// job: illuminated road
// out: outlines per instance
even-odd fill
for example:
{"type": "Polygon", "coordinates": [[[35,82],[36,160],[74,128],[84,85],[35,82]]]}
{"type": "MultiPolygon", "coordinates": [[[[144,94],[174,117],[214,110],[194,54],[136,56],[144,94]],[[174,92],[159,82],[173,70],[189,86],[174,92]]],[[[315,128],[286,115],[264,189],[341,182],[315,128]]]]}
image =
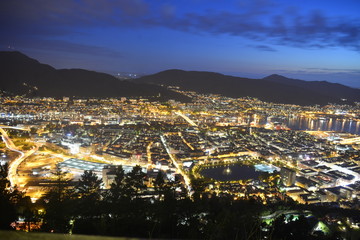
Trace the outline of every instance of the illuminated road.
{"type": "MultiPolygon", "coordinates": [[[[259,156],[258,153],[251,151],[247,151],[243,152],[236,152],[214,156],[214,158],[221,159],[226,158],[230,158],[244,156],[248,155],[253,157],[255,158],[259,156]]],[[[209,156],[207,154],[206,156],[194,157],[182,158],[183,162],[185,160],[205,160],[209,159],[209,156]]],[[[232,160],[228,159],[227,162],[231,162],[232,160]]],[[[235,160],[232,162],[236,162],[239,160],[235,160]]]]}
{"type": "Polygon", "coordinates": [[[153,141],[151,141],[148,145],[146,149],[147,151],[148,164],[147,168],[148,167],[152,165],[151,150],[151,147],[153,143],[153,141]]]}
{"type": "MultiPolygon", "coordinates": [[[[18,150],[12,141],[4,130],[0,126],[0,131],[2,135],[2,138],[5,143],[7,148],[20,154],[20,156],[9,163],[8,176],[10,182],[10,186],[13,187],[18,184],[17,183],[18,178],[17,174],[17,170],[19,166],[27,157],[31,155],[38,150],[38,147],[31,149],[31,150],[24,153],[18,150]]],[[[14,127],[10,127],[8,128],[12,128],[14,127]]]]}
{"type": "Polygon", "coordinates": [[[3,127],[0,127],[0,131],[2,135],[2,138],[8,148],[14,151],[15,151],[19,152],[18,151],[16,147],[7,134],[3,129],[3,127]]]}
{"type": "MultiPolygon", "coordinates": [[[[25,153],[25,154],[21,152],[21,156],[18,158],[12,161],[9,165],[9,171],[8,175],[11,186],[13,187],[18,184],[18,179],[17,170],[20,164],[28,157],[34,153],[39,149],[35,148],[34,148],[25,153]]],[[[18,187],[22,187],[24,186],[20,186],[18,187]]],[[[19,150],[18,152],[20,152],[19,150]]]]}
{"type": "Polygon", "coordinates": [[[190,179],[187,175],[182,169],[177,162],[175,158],[171,153],[169,147],[168,147],[165,139],[163,135],[160,136],[161,140],[168,154],[174,165],[177,169],[179,173],[183,176],[185,183],[189,191],[189,194],[193,193],[192,192],[192,188],[190,183],[191,183],[190,179]]]}
{"type": "Polygon", "coordinates": [[[31,130],[27,128],[14,127],[12,126],[3,125],[0,124],[0,128],[6,128],[18,130],[29,131],[31,130]]]}
{"type": "Polygon", "coordinates": [[[193,146],[187,141],[186,140],[183,136],[181,132],[178,132],[178,134],[181,138],[184,143],[192,150],[195,150],[193,146]]]}
{"type": "Polygon", "coordinates": [[[176,115],[177,113],[177,115],[182,117],[192,126],[196,126],[197,128],[197,124],[194,122],[188,117],[182,113],[180,112],[175,112],[176,115]]]}

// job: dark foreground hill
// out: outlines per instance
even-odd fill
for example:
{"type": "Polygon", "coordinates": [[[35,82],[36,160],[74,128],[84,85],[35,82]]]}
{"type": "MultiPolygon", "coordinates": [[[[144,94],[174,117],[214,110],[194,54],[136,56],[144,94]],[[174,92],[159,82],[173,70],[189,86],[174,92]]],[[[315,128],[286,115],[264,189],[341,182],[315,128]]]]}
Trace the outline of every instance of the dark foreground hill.
{"type": "Polygon", "coordinates": [[[169,86],[179,86],[181,89],[194,91],[202,93],[210,93],[221,94],[230,97],[243,97],[247,96],[259,98],[264,101],[279,103],[284,103],[304,105],[312,105],[317,104],[324,105],[328,103],[351,103],[355,101],[360,101],[360,90],[351,88],[343,85],[326,82],[314,81],[310,82],[301,80],[290,79],[279,75],[272,75],[263,79],[252,79],[229,76],[217,73],[209,72],[188,71],[176,70],[168,70],[151,75],[142,77],[135,80],[136,82],[158,84],[169,86]],[[341,99],[347,99],[346,101],[341,99]]]}
{"type": "Polygon", "coordinates": [[[175,99],[181,101],[189,101],[188,97],[160,86],[134,82],[122,81],[108,74],[78,69],[69,69],[57,70],[48,65],[42,64],[35,60],[30,58],[19,52],[0,52],[0,90],[16,94],[25,94],[33,96],[42,96],[59,97],[66,96],[89,97],[154,97],[159,100],[175,99]]]}

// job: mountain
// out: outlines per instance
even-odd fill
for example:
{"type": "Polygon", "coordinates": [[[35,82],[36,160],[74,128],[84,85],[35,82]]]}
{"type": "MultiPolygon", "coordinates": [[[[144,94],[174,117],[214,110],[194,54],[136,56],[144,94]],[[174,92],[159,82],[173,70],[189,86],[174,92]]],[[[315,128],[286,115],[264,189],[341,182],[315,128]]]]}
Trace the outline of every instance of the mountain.
{"type": "Polygon", "coordinates": [[[137,97],[141,96],[158,100],[165,100],[172,99],[184,102],[191,100],[187,97],[161,86],[178,86],[182,89],[194,91],[201,93],[213,93],[231,97],[243,97],[248,96],[271,102],[306,105],[334,103],[351,103],[355,101],[360,102],[360,89],[351,88],[343,85],[321,81],[306,81],[288,78],[278,75],[271,75],[262,79],[253,79],[229,76],[217,73],[209,72],[174,70],[169,70],[146,76],[130,81],[120,80],[108,74],[79,69],[64,69],[58,70],[50,66],[39,62],[19,52],[0,52],[0,91],[10,92],[14,94],[26,94],[32,96],[43,96],[58,97],[67,96],[90,97],[137,97]],[[347,101],[340,100],[347,99],[347,101]]]}
{"type": "Polygon", "coordinates": [[[160,86],[119,80],[113,76],[108,74],[79,69],[66,69],[58,70],[48,65],[39,63],[38,61],[28,57],[20,52],[0,52],[0,90],[16,94],[25,94],[35,96],[41,96],[58,97],[67,96],[90,97],[142,97],[162,96],[156,100],[163,100],[174,99],[180,101],[191,101],[188,97],[160,86]]]}
{"type": "Polygon", "coordinates": [[[327,95],[335,97],[339,99],[347,99],[348,102],[352,102],[359,101],[360,97],[360,89],[353,88],[336,83],[332,83],[325,81],[307,81],[295,79],[287,78],[281,75],[273,74],[262,79],[269,81],[277,83],[284,84],[297,87],[300,87],[307,90],[311,90],[320,92],[327,95]]]}
{"type": "Polygon", "coordinates": [[[272,75],[262,79],[253,79],[230,76],[211,72],[187,71],[173,69],[175,70],[168,70],[136,79],[135,82],[146,83],[169,86],[178,86],[184,90],[195,91],[201,93],[208,93],[221,94],[230,97],[243,97],[248,96],[258,98],[262,100],[277,103],[281,103],[305,105],[312,105],[317,104],[324,105],[328,103],[349,103],[356,101],[360,101],[360,90],[351,88],[340,84],[326,82],[314,81],[310,82],[301,80],[290,79],[279,75],[272,75]],[[347,99],[346,102],[340,99],[347,99]]]}

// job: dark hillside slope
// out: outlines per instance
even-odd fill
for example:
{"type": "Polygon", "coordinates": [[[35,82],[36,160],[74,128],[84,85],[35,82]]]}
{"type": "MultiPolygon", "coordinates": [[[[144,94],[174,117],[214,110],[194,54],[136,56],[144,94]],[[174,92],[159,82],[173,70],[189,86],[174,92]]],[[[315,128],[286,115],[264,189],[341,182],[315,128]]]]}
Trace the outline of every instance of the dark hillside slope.
{"type": "Polygon", "coordinates": [[[108,74],[79,69],[68,69],[58,70],[48,65],[39,63],[38,61],[34,60],[19,52],[0,52],[0,90],[2,90],[16,94],[25,94],[33,96],[45,96],[56,97],[67,96],[90,97],[142,97],[162,96],[157,100],[162,100],[173,99],[181,101],[189,101],[188,97],[160,86],[124,81],[118,79],[108,74]]]}
{"type": "Polygon", "coordinates": [[[306,105],[312,105],[317,104],[324,105],[328,103],[342,103],[341,98],[347,98],[353,101],[360,101],[360,90],[347,87],[339,84],[335,84],[326,82],[309,82],[297,80],[287,82],[285,79],[278,80],[264,79],[252,79],[229,76],[217,73],[209,72],[188,71],[178,70],[168,70],[151,75],[142,77],[134,81],[144,83],[149,83],[168,86],[179,86],[181,89],[194,91],[202,93],[210,93],[221,94],[230,97],[243,97],[247,96],[259,98],[264,101],[279,103],[306,105]],[[340,89],[339,85],[344,91],[335,95],[333,89],[340,89]]]}

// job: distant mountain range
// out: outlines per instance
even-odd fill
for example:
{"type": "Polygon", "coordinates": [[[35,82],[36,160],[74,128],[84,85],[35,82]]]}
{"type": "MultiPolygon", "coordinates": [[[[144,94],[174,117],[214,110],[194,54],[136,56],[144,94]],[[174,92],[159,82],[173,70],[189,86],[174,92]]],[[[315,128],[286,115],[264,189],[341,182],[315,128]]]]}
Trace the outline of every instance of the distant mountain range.
{"type": "Polygon", "coordinates": [[[210,93],[219,94],[230,97],[242,97],[249,96],[258,98],[264,101],[279,103],[284,103],[304,105],[313,105],[315,104],[324,105],[328,103],[347,103],[360,102],[360,89],[355,89],[339,84],[322,81],[306,81],[287,78],[279,75],[271,75],[262,79],[253,79],[230,76],[211,72],[188,71],[178,70],[169,70],[146,76],[134,80],[140,83],[149,83],[168,86],[177,86],[184,90],[189,90],[201,93],[210,93]]]}
{"type": "Polygon", "coordinates": [[[307,81],[291,79],[278,75],[273,75],[260,79],[253,79],[229,76],[218,73],[176,70],[168,70],[129,81],[120,80],[113,76],[108,74],[79,69],[65,69],[59,70],[30,58],[19,52],[0,52],[0,92],[5,91],[9,93],[33,96],[42,96],[59,97],[66,96],[89,97],[145,97],[163,101],[170,99],[184,102],[191,101],[188,97],[166,88],[166,86],[177,86],[181,89],[195,91],[201,93],[210,93],[219,94],[230,97],[243,97],[247,96],[259,98],[264,101],[305,105],[312,105],[317,104],[324,105],[328,103],[345,103],[360,102],[360,89],[351,88],[343,85],[321,81],[307,81]]]}
{"type": "Polygon", "coordinates": [[[157,100],[163,100],[174,99],[180,101],[190,101],[190,98],[183,95],[167,89],[167,88],[151,84],[138,83],[120,80],[113,76],[108,74],[79,69],[65,69],[57,70],[51,66],[39,63],[38,61],[30,58],[19,52],[0,52],[0,89],[9,93],[32,96],[40,96],[59,97],[66,96],[89,97],[144,97],[153,98],[157,100]]]}

